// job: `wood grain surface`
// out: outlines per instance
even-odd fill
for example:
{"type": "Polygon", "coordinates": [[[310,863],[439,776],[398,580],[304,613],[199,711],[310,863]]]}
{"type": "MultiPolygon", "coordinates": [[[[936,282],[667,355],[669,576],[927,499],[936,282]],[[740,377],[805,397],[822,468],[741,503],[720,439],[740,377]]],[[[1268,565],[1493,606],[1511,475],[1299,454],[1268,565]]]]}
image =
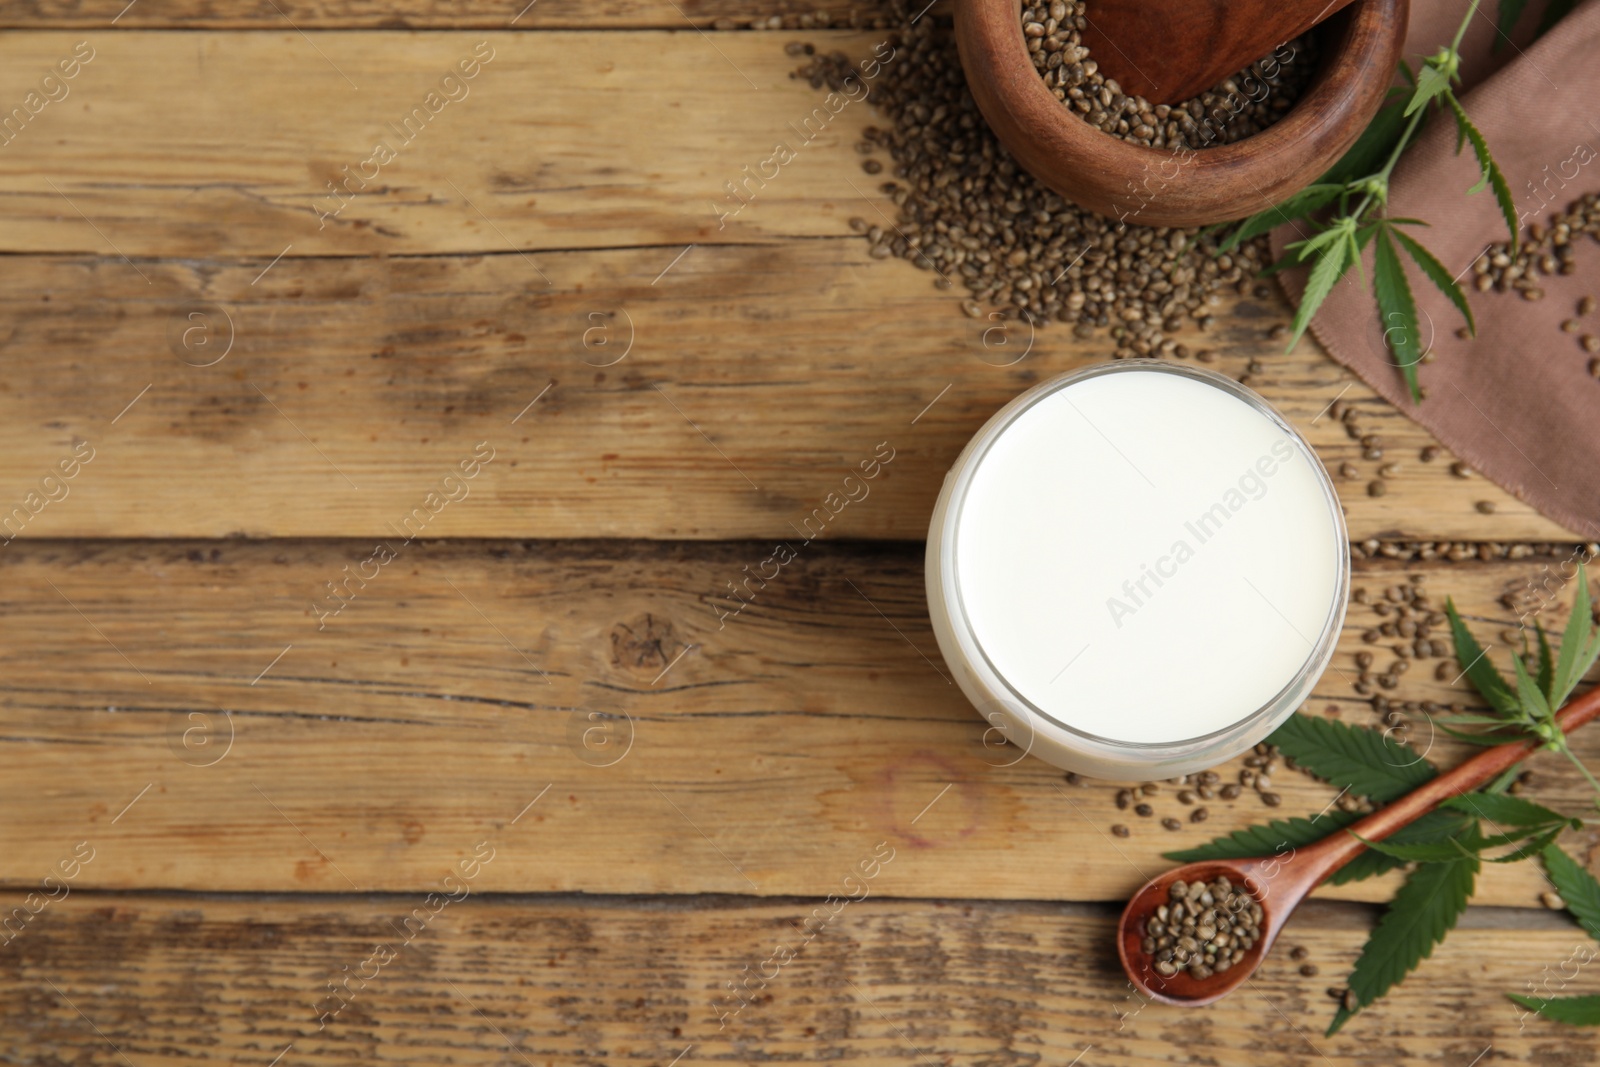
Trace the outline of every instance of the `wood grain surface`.
{"type": "MultiPolygon", "coordinates": [[[[12,544],[0,557],[0,611],[19,636],[1,655],[5,765],[0,805],[30,816],[0,824],[6,883],[22,890],[81,839],[100,851],[80,883],[119,889],[414,891],[435,881],[482,839],[516,823],[536,846],[492,866],[484,889],[540,892],[818,894],[865,844],[887,839],[901,850],[896,895],[1021,899],[1118,900],[1162,867],[1159,853],[1276,816],[1323,811],[1336,791],[1287,771],[1273,781],[1283,806],[1271,810],[1250,793],[1173,834],[1156,825],[1167,815],[1190,818],[1167,786],[1152,819],[1117,810],[1111,784],[1071,785],[1043,762],[984,744],[985,725],[950,682],[927,623],[919,548],[811,545],[742,611],[728,617],[727,584],[771,550],[764,544],[403,542],[390,538],[397,558],[378,568],[366,542],[12,544]],[[378,570],[370,583],[344,584],[345,575],[378,570]],[[349,600],[335,615],[328,581],[349,600]],[[1114,823],[1132,824],[1129,840],[1109,836],[1114,823]]],[[[1547,560],[1424,567],[1433,593],[1453,595],[1490,643],[1517,620],[1499,598],[1537,588],[1556,611],[1571,589],[1545,588],[1547,560]]],[[[1382,726],[1354,685],[1356,652],[1385,649],[1362,640],[1378,617],[1357,606],[1309,710],[1382,726]]],[[[1548,753],[1534,758],[1537,797],[1580,811],[1588,790],[1568,763],[1548,753]]],[[[1479,901],[1532,906],[1544,883],[1532,863],[1486,872],[1479,901]]],[[[1421,661],[1391,695],[1444,703],[1466,699],[1421,661]]],[[[1406,736],[1446,766],[1465,755],[1417,715],[1406,736]]],[[[1380,596],[1399,571],[1371,564],[1355,580],[1380,596]]],[[[1393,884],[1369,882],[1329,892],[1370,900],[1386,896],[1393,884]]],[[[1576,751],[1600,759],[1600,733],[1579,732],[1576,751]]]]}
{"type": "MultiPolygon", "coordinates": [[[[1207,1009],[1178,1009],[1140,1002],[1115,967],[1110,909],[1031,903],[914,902],[886,899],[902,881],[900,852],[834,916],[820,898],[760,904],[717,898],[470,897],[442,906],[425,927],[412,917],[422,897],[259,899],[74,894],[43,912],[0,961],[0,1057],[19,1063],[127,1062],[141,1065],[298,1063],[517,1064],[605,1063],[642,1065],[835,1061],[908,1064],[1260,1065],[1533,1063],[1574,1065],[1592,1062],[1600,1048],[1595,1030],[1559,1026],[1523,1014],[1502,992],[1555,991],[1582,968],[1584,934],[1555,916],[1475,908],[1415,976],[1332,1038],[1322,1036],[1333,1009],[1325,988],[1340,985],[1364,939],[1371,910],[1354,905],[1312,906],[1294,920],[1250,987],[1207,1009]],[[1303,977],[1286,949],[1303,946],[1320,974],[1303,977]],[[742,1000],[727,989],[750,979],[742,1000]]],[[[490,869],[529,849],[530,842],[497,838],[490,869]]]]}
{"type": "MultiPolygon", "coordinates": [[[[8,458],[0,512],[10,510],[81,439],[96,451],[64,499],[4,532],[29,537],[387,536],[480,441],[496,450],[466,502],[438,513],[428,536],[722,538],[789,538],[879,443],[895,451],[868,499],[829,522],[825,537],[920,540],[945,472],[972,434],[1013,395],[1039,380],[1111,356],[1111,340],[1078,341],[1061,325],[1040,329],[963,316],[958,300],[904,262],[870,260],[863,241],[841,239],[730,247],[670,248],[540,255],[539,262],[561,284],[545,288],[517,254],[229,262],[146,263],[149,285],[117,259],[68,256],[0,256],[0,340],[19,357],[0,364],[0,449],[8,458]]],[[[1332,471],[1349,464],[1356,477],[1338,481],[1353,538],[1554,539],[1572,536],[1484,479],[1453,477],[1449,453],[1421,462],[1433,439],[1305,342],[1287,357],[1272,331],[1287,315],[1278,296],[1227,303],[1208,332],[1180,336],[1265,395],[1307,436],[1332,471]],[[1384,456],[1372,461],[1327,411],[1336,397],[1357,409],[1384,456]],[[1397,465],[1382,497],[1367,495],[1380,466],[1397,465]]]]}
{"type": "MultiPolygon", "coordinates": [[[[7,0],[0,4],[0,29],[80,28],[85,29],[251,29],[281,30],[292,27],[317,30],[351,28],[384,29],[466,28],[509,29],[659,28],[743,29],[774,18],[820,25],[817,15],[825,15],[833,25],[848,25],[852,15],[865,19],[886,16],[889,4],[870,0],[556,0],[399,0],[248,0],[220,5],[209,0],[165,2],[114,0],[7,0]]],[[[937,11],[948,5],[940,0],[937,11]]]]}
{"type": "MultiPolygon", "coordinates": [[[[418,32],[398,47],[383,33],[329,31],[308,38],[285,26],[278,32],[9,32],[0,42],[0,100],[20,105],[51,68],[87,42],[79,72],[0,151],[0,189],[8,208],[2,250],[186,258],[260,256],[259,269],[290,245],[298,256],[506,251],[733,243],[840,234],[846,218],[888,203],[858,167],[841,165],[872,118],[863,102],[832,112],[808,84],[788,77],[799,61],[783,51],[787,42],[812,39],[866,57],[884,33],[735,33],[712,40],[695,32],[418,32]],[[725,223],[714,205],[736,206],[724,187],[770,156],[779,139],[792,144],[798,156],[757,192],[754,204],[725,223]]],[[[561,284],[558,274],[547,283],[530,255],[525,284],[561,284]]]]}
{"type": "MultiPolygon", "coordinates": [[[[59,507],[25,536],[375,536],[478,440],[505,441],[511,458],[487,472],[488,502],[441,519],[447,536],[780,536],[833,488],[834,471],[886,439],[906,457],[885,481],[884,503],[834,532],[859,537],[918,537],[944,471],[968,436],[1021,386],[1108,354],[1109,341],[1076,342],[1060,327],[1027,336],[960,313],[958,299],[906,264],[870,261],[860,240],[838,240],[853,215],[884,223],[894,209],[856,168],[852,144],[871,117],[865,104],[846,109],[726,226],[712,207],[738,166],[818,105],[819,94],[788,78],[783,34],[729,34],[700,53],[661,33],[514,34],[487,46],[496,55],[362,194],[341,203],[325,186],[477,47],[477,34],[410,34],[403,50],[361,32],[318,34],[318,46],[274,33],[109,33],[61,103],[48,105],[0,154],[0,184],[12,219],[3,235],[4,259],[7,344],[34,357],[7,365],[0,434],[23,470],[49,467],[76,438],[109,442],[102,465],[78,487],[85,506],[59,507]],[[772,91],[753,91],[716,55],[759,71],[772,91]],[[120,357],[84,375],[84,352],[103,343],[120,357]],[[637,94],[623,72],[649,64],[656,90],[637,94]],[[359,93],[342,80],[340,59],[373,76],[359,93]],[[553,86],[537,72],[558,56],[569,76],[553,86]],[[543,250],[597,245],[636,247],[565,255],[543,250]],[[228,149],[241,129],[253,137],[249,154],[228,149]],[[511,423],[549,385],[542,407],[511,423]],[[306,69],[281,77],[286,54],[306,69]],[[520,88],[539,83],[537,108],[520,88]],[[212,491],[191,491],[202,470],[212,491]]],[[[1430,438],[1307,346],[1286,359],[1268,332],[1285,314],[1276,296],[1220,306],[1216,336],[1178,338],[1220,353],[1223,367],[1245,374],[1309,432],[1334,467],[1359,449],[1323,411],[1340,394],[1373,411],[1369,426],[1401,460],[1394,494],[1368,498],[1373,462],[1345,492],[1356,537],[1524,539],[1560,536],[1560,529],[1497,489],[1410,461],[1430,438]]],[[[69,33],[22,33],[0,39],[0,69],[20,73],[74,49],[69,33]]],[[[839,47],[865,46],[871,35],[832,34],[839,47]]]]}
{"type": "MultiPolygon", "coordinates": [[[[847,106],[733,217],[725,188],[816,115],[823,96],[790,76],[797,41],[864,56],[887,31],[800,28],[884,9],[846,0],[634,0],[375,4],[369,0],[0,0],[0,196],[0,808],[0,1061],[28,1064],[672,1064],[820,1059],[873,1063],[1580,1064],[1595,1059],[1595,1034],[1525,1018],[1500,994],[1563,981],[1588,938],[1537,903],[1546,883],[1530,863],[1488,870],[1463,926],[1389,999],[1323,1040],[1332,1000],[1395,877],[1326,890],[1288,930],[1321,972],[1307,977],[1281,950],[1232,1002],[1183,1016],[1132,998],[1112,959],[1114,905],[1176,848],[1273,816],[1324,811],[1335,791],[1290,771],[1274,777],[1283,805],[1214,801],[1199,824],[1165,785],[1148,820],[1118,808],[1115,783],[1073,783],[1039,761],[984,745],[984,724],[948,682],[926,618],[920,540],[945,469],[983,420],[1030,383],[1111,355],[1111,342],[964,316],[958,296],[906,262],[871,260],[848,220],[887,225],[894,208],[855,152],[871,108],[847,106]],[[806,540],[795,561],[738,613],[726,593],[781,540],[806,540]],[[814,522],[844,469],[889,450],[868,500],[814,522]],[[728,985],[761,968],[788,938],[801,947],[776,978],[733,1017],[728,985]],[[804,924],[884,849],[894,858],[808,943],[804,924]],[[378,976],[329,995],[385,944],[411,937],[378,976]],[[88,53],[61,98],[39,104],[46,70],[88,53]],[[367,165],[380,138],[399,147],[346,198],[328,188],[367,165]],[[727,33],[777,16],[794,30],[727,33]]],[[[1211,329],[1177,337],[1283,409],[1336,472],[1353,535],[1380,556],[1356,562],[1355,584],[1373,595],[1416,574],[1461,605],[1499,659],[1532,608],[1563,612],[1571,587],[1551,577],[1575,538],[1442,455],[1421,461],[1431,439],[1307,344],[1281,356],[1285,305],[1268,290],[1219,300],[1211,329]],[[1466,561],[1399,562],[1416,540],[1466,561]],[[1328,409],[1336,398],[1362,414],[1353,437],[1328,409]]],[[[1354,657],[1395,658],[1359,604],[1307,712],[1378,725],[1354,657]]],[[[1541,754],[1524,794],[1576,812],[1592,795],[1569,764],[1541,754]]],[[[1426,658],[1380,692],[1402,702],[1471,700],[1426,658]]],[[[1465,753],[1430,731],[1419,706],[1401,729],[1442,766],[1465,753]]],[[[1573,832],[1568,850],[1592,864],[1600,837],[1573,832]]],[[[1576,751],[1600,760],[1600,734],[1578,733],[1576,751]]]]}

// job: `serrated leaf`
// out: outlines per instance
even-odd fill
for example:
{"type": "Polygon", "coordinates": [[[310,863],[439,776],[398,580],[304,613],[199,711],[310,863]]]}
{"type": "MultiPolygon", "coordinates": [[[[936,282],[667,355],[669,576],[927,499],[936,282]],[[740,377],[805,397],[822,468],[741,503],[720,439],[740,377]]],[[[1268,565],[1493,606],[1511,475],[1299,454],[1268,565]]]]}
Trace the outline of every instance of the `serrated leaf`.
{"type": "Polygon", "coordinates": [[[1449,798],[1439,804],[1440,808],[1460,812],[1504,826],[1517,826],[1528,827],[1551,823],[1570,823],[1568,816],[1547,807],[1512,795],[1487,793],[1468,793],[1449,798]]]}
{"type": "Polygon", "coordinates": [[[1349,242],[1336,233],[1339,238],[1321,252],[1311,270],[1293,323],[1292,336],[1285,351],[1291,350],[1304,334],[1313,316],[1351,264],[1349,242]]]}
{"type": "Polygon", "coordinates": [[[1327,885],[1342,885],[1376,876],[1404,867],[1407,862],[1377,851],[1368,849],[1362,851],[1327,879],[1327,885]]]}
{"type": "MultiPolygon", "coordinates": [[[[1392,842],[1407,844],[1446,839],[1462,831],[1468,825],[1468,818],[1460,813],[1438,810],[1425,814],[1414,822],[1398,830],[1385,840],[1392,842]]],[[[1404,866],[1404,861],[1374,850],[1364,850],[1328,878],[1328,884],[1341,885],[1379,875],[1404,866]]]]}
{"type": "Polygon", "coordinates": [[[1453,641],[1458,661],[1467,677],[1474,687],[1503,718],[1520,719],[1522,714],[1520,705],[1515,695],[1463,622],[1451,599],[1447,599],[1446,612],[1450,622],[1453,641]]]}
{"type": "Polygon", "coordinates": [[[1419,324],[1415,302],[1387,227],[1377,233],[1375,249],[1375,292],[1383,325],[1383,339],[1394,355],[1414,402],[1422,400],[1416,367],[1421,357],[1419,324]]]}
{"type": "Polygon", "coordinates": [[[1483,857],[1489,862],[1502,864],[1522,861],[1529,856],[1541,853],[1553,844],[1566,827],[1564,823],[1536,836],[1531,836],[1516,849],[1498,857],[1483,857]]]}
{"type": "Polygon", "coordinates": [[[1493,186],[1495,196],[1511,236],[1511,255],[1516,256],[1520,241],[1520,221],[1509,186],[1501,170],[1490,153],[1487,143],[1452,92],[1444,95],[1456,117],[1459,131],[1472,146],[1482,172],[1480,181],[1468,193],[1480,192],[1486,184],[1493,186]]]}
{"type": "Polygon", "coordinates": [[[1518,695],[1523,707],[1530,717],[1537,721],[1548,720],[1553,713],[1547,698],[1529,673],[1520,655],[1512,655],[1512,661],[1514,669],[1518,695]]]}
{"type": "Polygon", "coordinates": [[[1478,725],[1501,729],[1513,728],[1513,724],[1508,723],[1504,720],[1493,716],[1473,713],[1464,713],[1451,715],[1432,716],[1431,721],[1436,725],[1448,724],[1453,725],[1478,725]]]}
{"type": "MultiPolygon", "coordinates": [[[[1472,892],[1479,866],[1475,859],[1464,858],[1453,862],[1423,864],[1412,871],[1369,937],[1347,983],[1357,999],[1357,1011],[1378,999],[1427,957],[1459,919],[1472,892]]],[[[1331,1037],[1353,1013],[1341,1006],[1326,1034],[1331,1037]]]]}
{"type": "Polygon", "coordinates": [[[1404,111],[1404,116],[1408,117],[1434,99],[1448,90],[1450,85],[1450,76],[1431,63],[1424,63],[1412,95],[1404,111]]]}
{"type": "Polygon", "coordinates": [[[1315,819],[1296,817],[1248,827],[1192,848],[1163,853],[1165,858],[1183,862],[1217,859],[1253,858],[1272,855],[1311,844],[1359,819],[1359,815],[1340,811],[1331,811],[1315,819]]]}
{"type": "Polygon", "coordinates": [[[1530,827],[1519,827],[1502,834],[1498,834],[1486,837],[1478,835],[1462,840],[1462,844],[1471,852],[1478,853],[1487,849],[1523,841],[1553,832],[1558,833],[1567,828],[1569,824],[1564,818],[1557,822],[1530,827]]]}
{"type": "Polygon", "coordinates": [[[1559,834],[1571,824],[1565,817],[1545,809],[1550,817],[1532,825],[1519,824],[1509,832],[1486,836],[1481,833],[1475,819],[1466,819],[1463,829],[1454,834],[1416,842],[1400,841],[1393,837],[1379,841],[1370,841],[1351,832],[1370,848],[1400,861],[1430,863],[1451,861],[1466,856],[1474,856],[1496,863],[1514,862],[1540,852],[1554,841],[1559,834]],[[1483,856],[1486,851],[1507,845],[1518,845],[1516,849],[1504,855],[1492,858],[1483,856]]]}
{"type": "Polygon", "coordinates": [[[1538,619],[1535,619],[1538,653],[1538,670],[1535,682],[1553,706],[1557,706],[1553,688],[1554,674],[1554,661],[1548,637],[1538,619]]]}
{"type": "Polygon", "coordinates": [[[1565,902],[1567,909],[1590,936],[1600,940],[1600,883],[1581,865],[1558,847],[1552,846],[1542,852],[1543,863],[1550,881],[1565,902]]]}
{"type": "MultiPolygon", "coordinates": [[[[1457,122],[1458,136],[1456,153],[1459,155],[1467,140],[1475,128],[1466,117],[1463,109],[1452,109],[1457,122]]],[[[1466,190],[1469,196],[1482,192],[1488,185],[1490,178],[1488,168],[1483,165],[1481,157],[1478,157],[1480,172],[1479,180],[1466,190]]],[[[1477,145],[1474,141],[1474,152],[1477,157],[1477,145]]]]}
{"type": "Polygon", "coordinates": [[[1348,240],[1347,255],[1351,264],[1355,267],[1360,284],[1364,288],[1366,283],[1361,257],[1367,245],[1371,240],[1374,233],[1382,223],[1374,223],[1364,227],[1358,227],[1348,240]]]}
{"type": "MultiPolygon", "coordinates": [[[[1439,260],[1417,241],[1399,230],[1393,230],[1393,235],[1427,277],[1456,307],[1463,315],[1471,335],[1476,333],[1475,321],[1466,294],[1439,260]]],[[[1392,223],[1401,220],[1388,220],[1392,223]]]]}
{"type": "MultiPolygon", "coordinates": [[[[1493,747],[1526,736],[1519,732],[1495,737],[1492,732],[1477,734],[1457,730],[1441,723],[1435,724],[1449,736],[1464,742],[1486,747],[1493,747]]],[[[1496,729],[1516,729],[1510,723],[1497,723],[1496,729]]]]}
{"type": "Polygon", "coordinates": [[[1510,993],[1506,993],[1509,999],[1526,1008],[1554,1021],[1585,1026],[1600,1025],[1600,996],[1594,995],[1548,998],[1540,998],[1510,993]]]}
{"type": "Polygon", "coordinates": [[[1377,730],[1297,713],[1291,716],[1267,739],[1297,764],[1331,784],[1383,804],[1404,795],[1435,776],[1437,770],[1408,745],[1390,738],[1377,730]]]}
{"type": "Polygon", "coordinates": [[[1558,707],[1562,706],[1573,689],[1593,664],[1596,653],[1600,653],[1600,635],[1593,631],[1591,622],[1592,610],[1585,564],[1579,564],[1573,607],[1564,629],[1551,687],[1549,691],[1551,706],[1558,707]]]}
{"type": "Polygon", "coordinates": [[[1344,189],[1342,185],[1314,184],[1275,206],[1251,216],[1243,221],[1218,248],[1218,254],[1229,252],[1243,241],[1288,222],[1311,215],[1335,200],[1344,189]]]}
{"type": "Polygon", "coordinates": [[[1335,241],[1341,237],[1341,230],[1332,227],[1320,230],[1311,237],[1286,244],[1285,251],[1294,252],[1299,262],[1304,262],[1323,249],[1332,247],[1335,241]]]}
{"type": "MultiPolygon", "coordinates": [[[[1573,668],[1573,678],[1571,685],[1576,686],[1595,664],[1595,659],[1600,656],[1600,632],[1594,638],[1590,638],[1589,644],[1578,655],[1578,663],[1573,668]]],[[[1571,696],[1571,689],[1567,689],[1566,696],[1571,696]]]]}
{"type": "MultiPolygon", "coordinates": [[[[1571,680],[1571,686],[1575,687],[1594,665],[1600,654],[1600,634],[1596,634],[1580,654],[1578,662],[1574,668],[1574,674],[1571,680]]],[[[1570,695],[1571,689],[1563,696],[1563,701],[1570,695]]]]}
{"type": "Polygon", "coordinates": [[[1497,15],[1497,25],[1498,33],[1493,46],[1493,51],[1498,51],[1503,43],[1508,40],[1517,22],[1526,6],[1527,0],[1500,0],[1497,15]]]}
{"type": "Polygon", "coordinates": [[[1388,840],[1373,840],[1362,837],[1352,831],[1348,831],[1370,850],[1376,851],[1402,862],[1414,862],[1426,864],[1450,863],[1472,855],[1477,851],[1470,839],[1467,843],[1454,836],[1441,841],[1410,843],[1395,843],[1388,840]]]}

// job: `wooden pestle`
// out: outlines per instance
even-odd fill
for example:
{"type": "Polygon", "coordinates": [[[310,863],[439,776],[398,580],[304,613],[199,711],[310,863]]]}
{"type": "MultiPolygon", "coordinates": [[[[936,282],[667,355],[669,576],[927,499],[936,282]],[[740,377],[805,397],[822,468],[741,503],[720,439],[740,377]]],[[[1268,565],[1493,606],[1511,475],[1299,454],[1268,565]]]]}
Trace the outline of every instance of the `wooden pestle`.
{"type": "Polygon", "coordinates": [[[1082,40],[1104,75],[1115,80],[1125,94],[1142,96],[1154,104],[1179,102],[1200,94],[1346,6],[1352,0],[1088,0],[1082,40]]]}

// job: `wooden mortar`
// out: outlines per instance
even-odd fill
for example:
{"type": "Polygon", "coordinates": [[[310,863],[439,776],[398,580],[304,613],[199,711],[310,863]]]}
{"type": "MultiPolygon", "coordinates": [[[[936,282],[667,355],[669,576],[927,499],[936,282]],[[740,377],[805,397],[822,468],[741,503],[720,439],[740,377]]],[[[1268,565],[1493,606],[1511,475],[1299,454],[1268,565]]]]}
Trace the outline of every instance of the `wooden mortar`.
{"type": "Polygon", "coordinates": [[[1277,204],[1315,180],[1349,149],[1381,106],[1400,60],[1409,14],[1409,0],[1358,0],[1321,25],[1322,62],[1309,87],[1288,114],[1266,130],[1233,144],[1201,149],[1158,149],[1128,143],[1090,126],[1051,93],[1028,55],[1017,0],[956,0],[955,34],[969,86],[986,120],[1015,159],[1044,184],[1076,204],[1115,220],[1149,226],[1198,226],[1238,219],[1277,204]]]}

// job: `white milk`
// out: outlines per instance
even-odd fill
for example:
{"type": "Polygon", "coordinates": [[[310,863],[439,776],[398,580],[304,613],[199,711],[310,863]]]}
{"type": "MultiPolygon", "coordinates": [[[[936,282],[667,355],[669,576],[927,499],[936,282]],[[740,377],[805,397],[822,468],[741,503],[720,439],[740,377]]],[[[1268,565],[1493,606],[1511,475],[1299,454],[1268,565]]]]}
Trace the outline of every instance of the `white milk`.
{"type": "Polygon", "coordinates": [[[1348,580],[1348,544],[1337,499],[1324,469],[1301,438],[1256,395],[1220,375],[1152,361],[1124,361],[1046,382],[1017,398],[980,431],[949,475],[930,532],[928,575],[930,606],[942,651],[970,700],[1016,745],[1059,765],[1088,774],[1124,778],[1169,777],[1219,763],[1259,741],[1300,704],[1328,662],[1343,616],[1348,580]]]}

